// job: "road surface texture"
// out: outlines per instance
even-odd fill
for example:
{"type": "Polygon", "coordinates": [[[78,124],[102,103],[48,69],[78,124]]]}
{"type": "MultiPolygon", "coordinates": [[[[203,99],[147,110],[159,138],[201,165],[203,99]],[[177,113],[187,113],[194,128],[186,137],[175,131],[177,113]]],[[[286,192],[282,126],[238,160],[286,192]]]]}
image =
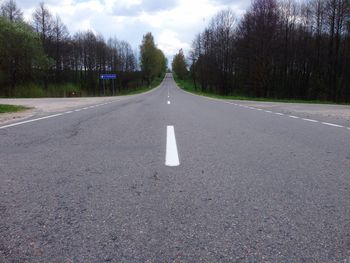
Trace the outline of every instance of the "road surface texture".
{"type": "Polygon", "coordinates": [[[244,103],[214,100],[189,94],[176,87],[171,75],[167,75],[160,87],[148,93],[61,113],[57,113],[8,126],[0,126],[0,262],[350,262],[350,130],[347,126],[321,119],[316,120],[249,106],[244,103]]]}

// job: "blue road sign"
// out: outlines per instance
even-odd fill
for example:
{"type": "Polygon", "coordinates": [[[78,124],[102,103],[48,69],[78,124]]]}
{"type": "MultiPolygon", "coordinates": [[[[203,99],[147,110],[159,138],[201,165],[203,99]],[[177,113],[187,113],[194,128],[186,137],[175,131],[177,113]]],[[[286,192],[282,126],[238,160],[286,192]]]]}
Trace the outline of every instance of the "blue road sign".
{"type": "Polygon", "coordinates": [[[101,74],[100,77],[100,79],[105,80],[109,80],[118,78],[117,77],[117,75],[115,74],[101,74]]]}

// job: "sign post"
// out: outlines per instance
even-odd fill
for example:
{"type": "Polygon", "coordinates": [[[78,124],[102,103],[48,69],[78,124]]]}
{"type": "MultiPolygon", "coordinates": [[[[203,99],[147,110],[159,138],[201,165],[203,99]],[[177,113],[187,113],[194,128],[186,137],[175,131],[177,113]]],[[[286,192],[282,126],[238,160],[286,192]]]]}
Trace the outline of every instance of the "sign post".
{"type": "Polygon", "coordinates": [[[115,89],[114,84],[115,86],[115,81],[113,81],[117,78],[117,74],[102,74],[101,73],[100,78],[103,82],[103,90],[104,96],[106,95],[105,84],[105,80],[112,80],[113,86],[113,92],[115,89]]]}

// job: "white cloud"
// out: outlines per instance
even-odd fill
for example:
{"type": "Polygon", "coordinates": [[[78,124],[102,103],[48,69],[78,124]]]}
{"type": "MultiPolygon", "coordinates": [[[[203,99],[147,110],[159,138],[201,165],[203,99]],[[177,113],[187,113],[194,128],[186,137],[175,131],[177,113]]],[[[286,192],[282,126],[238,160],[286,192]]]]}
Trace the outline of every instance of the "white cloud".
{"type": "Polygon", "coordinates": [[[186,42],[182,42],[179,38],[178,33],[175,32],[167,29],[163,30],[158,36],[157,46],[168,56],[170,56],[176,53],[182,48],[186,50],[190,48],[190,45],[186,42]]]}
{"type": "MultiPolygon", "coordinates": [[[[60,1],[54,0],[46,0],[45,2],[52,13],[60,16],[72,34],[78,31],[89,29],[102,34],[105,38],[114,37],[128,41],[134,48],[138,48],[141,42],[143,35],[149,31],[153,33],[156,42],[170,59],[182,47],[186,53],[189,49],[192,41],[196,34],[202,31],[216,13],[223,8],[231,7],[237,16],[241,16],[250,3],[250,0],[171,0],[167,1],[151,0],[64,0],[60,1]]],[[[17,0],[17,4],[24,12],[26,20],[30,20],[33,12],[41,0],[17,0]]]]}

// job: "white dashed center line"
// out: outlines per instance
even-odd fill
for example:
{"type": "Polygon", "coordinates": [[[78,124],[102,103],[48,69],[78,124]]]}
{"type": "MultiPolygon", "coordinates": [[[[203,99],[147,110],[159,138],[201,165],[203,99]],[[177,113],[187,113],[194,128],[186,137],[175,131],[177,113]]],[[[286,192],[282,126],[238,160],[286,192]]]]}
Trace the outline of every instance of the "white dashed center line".
{"type": "Polygon", "coordinates": [[[167,101],[167,104],[171,104],[170,101],[167,101]]]}
{"type": "Polygon", "coordinates": [[[180,164],[179,160],[177,147],[175,135],[174,126],[167,126],[167,133],[166,146],[166,150],[165,165],[170,167],[179,166],[180,164]]]}

